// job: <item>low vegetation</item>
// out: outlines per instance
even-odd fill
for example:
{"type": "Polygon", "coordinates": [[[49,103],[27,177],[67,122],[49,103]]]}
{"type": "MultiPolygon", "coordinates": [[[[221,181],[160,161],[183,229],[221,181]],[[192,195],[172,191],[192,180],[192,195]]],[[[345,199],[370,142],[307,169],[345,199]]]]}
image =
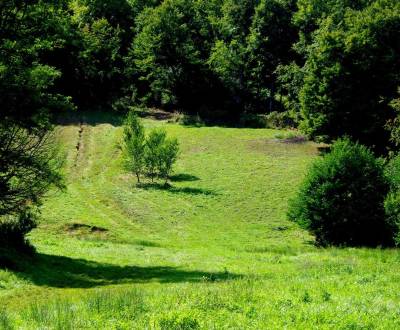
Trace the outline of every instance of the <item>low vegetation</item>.
{"type": "Polygon", "coordinates": [[[60,126],[56,130],[67,156],[64,173],[68,189],[63,192],[54,192],[45,201],[39,226],[28,237],[38,252],[31,258],[12,258],[6,269],[0,270],[0,300],[8,302],[0,311],[1,327],[33,329],[44,328],[57,329],[80,328],[163,329],[197,328],[201,329],[246,328],[296,329],[317,327],[330,329],[367,328],[386,329],[400,327],[398,314],[399,268],[398,252],[394,249],[344,248],[316,248],[314,238],[286,217],[288,200],[295,195],[309,167],[319,156],[318,145],[312,142],[282,141],[275,137],[283,131],[260,129],[243,129],[212,127],[194,127],[143,119],[146,131],[161,127],[181,141],[181,153],[171,179],[173,187],[137,185],[135,176],[126,174],[119,144],[123,137],[122,119],[105,113],[85,114],[76,123],[60,126]],[[80,149],[75,149],[80,138],[80,149]]]}

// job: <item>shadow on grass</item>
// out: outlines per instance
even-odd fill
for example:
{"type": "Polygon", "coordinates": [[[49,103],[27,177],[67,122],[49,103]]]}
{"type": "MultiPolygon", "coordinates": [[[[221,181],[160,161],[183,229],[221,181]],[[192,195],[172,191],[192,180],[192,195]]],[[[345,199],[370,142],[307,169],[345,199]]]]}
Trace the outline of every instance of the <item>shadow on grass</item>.
{"type": "Polygon", "coordinates": [[[115,127],[118,127],[122,125],[124,119],[124,115],[113,112],[99,111],[74,111],[72,112],[64,112],[58,115],[54,120],[55,124],[62,125],[60,126],[69,125],[79,125],[83,124],[85,125],[94,126],[102,124],[109,124],[115,127]]]}
{"type": "Polygon", "coordinates": [[[134,243],[137,245],[144,247],[162,247],[162,245],[158,243],[153,242],[144,240],[136,240],[134,243]]]}
{"type": "Polygon", "coordinates": [[[196,176],[194,176],[189,174],[181,173],[182,174],[177,174],[170,177],[170,180],[173,182],[188,182],[197,181],[201,179],[196,176]]]}
{"type": "Polygon", "coordinates": [[[196,282],[207,281],[226,281],[240,276],[226,272],[209,272],[185,270],[176,267],[160,266],[149,267],[123,266],[95,262],[82,259],[75,259],[67,257],[43,254],[38,254],[34,257],[26,259],[20,267],[21,271],[17,275],[40,286],[79,288],[87,288],[106,285],[130,283],[144,283],[152,281],[163,283],[196,282]]]}
{"type": "Polygon", "coordinates": [[[200,195],[209,195],[214,196],[218,195],[215,191],[201,188],[181,187],[175,187],[167,184],[167,185],[159,183],[143,183],[138,186],[139,187],[146,190],[163,190],[167,191],[171,193],[179,194],[200,195]]]}
{"type": "Polygon", "coordinates": [[[137,111],[140,117],[145,118],[149,118],[157,120],[168,120],[173,118],[174,114],[173,112],[169,112],[164,110],[158,109],[144,109],[141,111],[137,111]]]}

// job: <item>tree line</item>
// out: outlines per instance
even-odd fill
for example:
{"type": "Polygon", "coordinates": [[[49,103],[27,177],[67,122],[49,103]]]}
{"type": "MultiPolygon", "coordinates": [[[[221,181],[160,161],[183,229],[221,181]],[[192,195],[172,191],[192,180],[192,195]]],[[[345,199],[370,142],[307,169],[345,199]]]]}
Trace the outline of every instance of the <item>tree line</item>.
{"type": "Polygon", "coordinates": [[[199,115],[205,118],[240,123],[240,118],[257,114],[271,114],[301,128],[310,137],[328,141],[347,135],[381,152],[393,144],[390,125],[398,116],[393,104],[398,97],[400,56],[400,3],[395,0],[136,0],[42,0],[30,1],[4,0],[0,8],[3,52],[11,52],[10,46],[20,55],[19,48],[26,44],[36,44],[35,57],[28,60],[41,65],[52,75],[50,93],[65,96],[80,109],[101,109],[124,111],[130,106],[156,107],[199,115]],[[21,24],[29,31],[29,35],[21,32],[21,24]]]}

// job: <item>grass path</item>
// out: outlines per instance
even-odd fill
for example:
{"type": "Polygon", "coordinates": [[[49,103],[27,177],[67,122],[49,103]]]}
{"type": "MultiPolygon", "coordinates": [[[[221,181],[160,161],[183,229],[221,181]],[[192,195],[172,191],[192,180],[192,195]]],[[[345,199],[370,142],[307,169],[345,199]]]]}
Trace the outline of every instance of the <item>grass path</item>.
{"type": "Polygon", "coordinates": [[[61,193],[52,193],[43,206],[43,219],[39,228],[32,233],[31,240],[38,250],[37,259],[19,262],[20,272],[0,270],[0,299],[7,302],[6,310],[0,309],[0,328],[37,329],[51,328],[60,329],[143,329],[147,328],[174,329],[395,329],[400,327],[400,256],[397,250],[363,249],[317,249],[312,244],[312,237],[286,219],[287,201],[295,192],[309,164],[318,154],[317,145],[310,143],[285,143],[276,138],[279,131],[212,127],[194,128],[150,120],[145,121],[146,127],[163,126],[180,141],[182,152],[176,168],[172,189],[166,190],[156,186],[136,187],[134,178],[121,169],[119,143],[122,131],[117,119],[103,113],[85,117],[81,126],[79,122],[58,127],[58,131],[67,159],[65,170],[68,189],[61,193]]]}

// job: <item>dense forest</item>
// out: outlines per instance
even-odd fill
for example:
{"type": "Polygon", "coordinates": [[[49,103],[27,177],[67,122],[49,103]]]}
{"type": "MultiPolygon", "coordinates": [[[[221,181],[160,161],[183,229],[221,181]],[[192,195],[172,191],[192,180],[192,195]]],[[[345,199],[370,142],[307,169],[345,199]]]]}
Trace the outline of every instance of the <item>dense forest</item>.
{"type": "Polygon", "coordinates": [[[397,114],[395,104],[398,97],[400,56],[400,3],[395,0],[240,0],[166,0],[104,0],[2,1],[0,9],[1,39],[1,120],[11,120],[32,127],[44,125],[47,110],[54,112],[70,107],[123,111],[134,105],[175,110],[211,119],[244,124],[255,114],[268,114],[277,124],[298,126],[309,136],[327,141],[347,135],[382,152],[390,145],[397,142],[394,126],[397,114]]]}

